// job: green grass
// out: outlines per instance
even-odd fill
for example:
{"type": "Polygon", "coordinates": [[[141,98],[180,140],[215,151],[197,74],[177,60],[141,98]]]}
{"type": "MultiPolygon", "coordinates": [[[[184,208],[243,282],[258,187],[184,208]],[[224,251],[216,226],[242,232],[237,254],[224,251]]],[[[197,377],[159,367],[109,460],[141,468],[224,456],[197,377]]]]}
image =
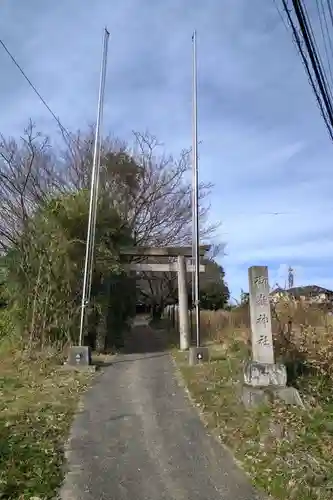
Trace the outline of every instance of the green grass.
{"type": "Polygon", "coordinates": [[[306,405],[306,410],[285,405],[277,401],[268,406],[250,410],[246,410],[241,402],[241,392],[242,360],[246,358],[247,352],[243,343],[235,341],[226,349],[221,346],[212,346],[212,362],[192,367],[188,366],[186,354],[178,352],[173,353],[183,378],[196,404],[200,406],[204,422],[232,452],[237,460],[252,479],[254,485],[280,500],[292,499],[303,500],[332,500],[333,493],[333,381],[313,376],[299,380],[299,388],[306,405]]]}
{"type": "Polygon", "coordinates": [[[53,499],[63,479],[62,467],[64,460],[63,446],[67,437],[80,394],[89,385],[91,374],[60,371],[59,366],[59,359],[35,353],[33,360],[17,349],[17,345],[4,340],[0,345],[0,499],[5,500],[26,500],[34,497],[45,500],[53,499]]]}

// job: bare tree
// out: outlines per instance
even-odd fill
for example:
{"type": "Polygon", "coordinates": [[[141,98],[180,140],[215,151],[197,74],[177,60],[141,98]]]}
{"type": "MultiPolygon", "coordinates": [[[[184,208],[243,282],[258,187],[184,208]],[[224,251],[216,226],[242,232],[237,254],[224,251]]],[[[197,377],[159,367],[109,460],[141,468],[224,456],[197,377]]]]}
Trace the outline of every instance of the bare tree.
{"type": "MultiPolygon", "coordinates": [[[[130,228],[136,245],[166,246],[171,245],[191,245],[192,237],[192,218],[191,197],[192,189],[189,175],[191,167],[189,150],[183,150],[178,158],[165,154],[163,146],[156,138],[148,133],[141,134],[135,132],[133,147],[127,145],[108,136],[101,143],[101,154],[100,196],[109,200],[110,208],[117,208],[130,228]]],[[[89,188],[93,154],[94,134],[92,126],[86,135],[79,131],[73,138],[74,149],[64,151],[63,156],[67,174],[67,184],[69,189],[89,188]]],[[[143,273],[142,278],[146,280],[146,285],[141,288],[147,300],[154,304],[158,300],[161,306],[167,297],[176,289],[175,277],[173,273],[143,273]]],[[[209,207],[208,199],[212,185],[201,183],[199,187],[200,217],[200,229],[202,242],[210,242],[218,226],[208,223],[209,207]]]]}
{"type": "Polygon", "coordinates": [[[3,251],[17,243],[27,223],[32,212],[61,185],[55,159],[48,138],[35,131],[34,123],[30,122],[19,142],[12,138],[7,139],[0,134],[0,208],[1,212],[0,223],[0,244],[3,251]]]}
{"type": "MultiPolygon", "coordinates": [[[[101,160],[100,193],[104,206],[109,206],[110,210],[116,208],[126,226],[130,228],[135,244],[160,246],[175,245],[190,245],[192,237],[191,208],[190,151],[184,149],[178,158],[166,155],[162,146],[153,135],[135,133],[132,147],[109,136],[103,139],[101,146],[101,160]]],[[[93,159],[94,131],[92,126],[87,132],[72,134],[63,151],[52,148],[48,138],[36,132],[34,125],[30,122],[19,142],[0,136],[0,246],[5,250],[21,241],[20,236],[24,231],[32,213],[52,196],[59,193],[76,192],[82,189],[89,189],[93,159]]],[[[153,302],[158,296],[161,304],[176,289],[175,276],[171,273],[142,275],[148,281],[144,291],[153,302]]],[[[200,212],[200,226],[202,242],[211,242],[218,226],[208,222],[210,184],[201,184],[199,188],[200,212]]]]}
{"type": "MultiPolygon", "coordinates": [[[[182,150],[179,159],[164,155],[162,146],[155,137],[147,133],[143,134],[134,133],[134,144],[132,148],[108,136],[103,140],[101,151],[101,173],[100,182],[101,196],[109,196],[110,205],[118,207],[131,226],[136,244],[161,246],[166,245],[189,244],[191,240],[191,185],[187,176],[190,169],[190,151],[182,150]]],[[[87,134],[77,133],[73,140],[75,154],[68,150],[62,153],[67,174],[67,186],[71,189],[89,188],[94,142],[92,127],[87,134]]],[[[209,208],[207,201],[212,185],[201,183],[200,188],[200,216],[202,237],[205,239],[213,235],[217,226],[208,224],[207,219],[209,208]]]]}

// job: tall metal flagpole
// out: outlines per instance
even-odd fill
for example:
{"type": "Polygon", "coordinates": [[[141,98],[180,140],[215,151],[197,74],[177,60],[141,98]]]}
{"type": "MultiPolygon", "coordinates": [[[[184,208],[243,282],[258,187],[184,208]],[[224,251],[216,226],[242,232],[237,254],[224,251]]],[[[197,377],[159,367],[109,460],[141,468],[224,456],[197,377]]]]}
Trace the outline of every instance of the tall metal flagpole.
{"type": "Polygon", "coordinates": [[[200,265],[199,242],[200,235],[199,232],[199,214],[198,171],[198,145],[197,122],[197,47],[196,32],[195,30],[192,37],[193,47],[193,131],[192,162],[193,185],[192,183],[193,201],[192,213],[193,221],[193,240],[192,244],[195,263],[195,285],[194,289],[195,301],[196,331],[196,343],[197,347],[200,347],[200,304],[199,300],[200,276],[200,265]]]}
{"type": "Polygon", "coordinates": [[[90,296],[91,278],[92,270],[95,232],[97,203],[98,199],[99,172],[100,168],[100,132],[102,117],[105,82],[106,67],[109,33],[106,27],[104,33],[101,71],[100,80],[98,103],[96,128],[92,170],[90,194],[90,198],[88,222],[86,248],[83,283],[81,307],[80,327],[79,340],[79,345],[83,346],[83,336],[85,320],[85,311],[88,304],[90,296]]]}
{"type": "Polygon", "coordinates": [[[94,201],[92,225],[92,230],[90,258],[90,267],[88,271],[88,278],[87,287],[86,302],[90,302],[91,289],[93,272],[95,240],[96,226],[97,215],[100,174],[101,139],[101,129],[103,118],[103,109],[105,88],[106,74],[107,61],[108,45],[109,33],[105,27],[103,46],[103,53],[101,67],[101,74],[99,94],[99,100],[97,116],[97,123],[95,136],[94,159],[96,157],[95,164],[96,162],[96,180],[94,201]]]}
{"type": "MultiPolygon", "coordinates": [[[[194,324],[193,317],[193,312],[192,312],[195,308],[195,296],[196,298],[195,289],[195,269],[196,271],[195,264],[195,207],[195,193],[193,177],[194,172],[193,167],[195,161],[193,156],[196,154],[195,150],[195,146],[196,145],[192,144],[192,194],[191,192],[192,197],[191,201],[192,217],[192,257],[191,262],[193,267],[192,268],[192,299],[191,323],[191,329],[192,341],[193,339],[194,324]]],[[[195,142],[193,139],[193,143],[195,142]]]]}

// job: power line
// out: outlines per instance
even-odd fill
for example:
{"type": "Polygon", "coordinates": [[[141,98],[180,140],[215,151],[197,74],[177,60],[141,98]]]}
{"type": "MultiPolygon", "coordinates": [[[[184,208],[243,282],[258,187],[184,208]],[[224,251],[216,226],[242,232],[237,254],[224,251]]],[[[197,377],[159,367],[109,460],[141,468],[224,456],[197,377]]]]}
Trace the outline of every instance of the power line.
{"type": "Polygon", "coordinates": [[[281,18],[282,22],[284,25],[287,31],[289,32],[288,26],[284,18],[282,13],[279,8],[277,2],[277,0],[273,0],[273,2],[278,13],[280,18],[281,18]]]}
{"type": "Polygon", "coordinates": [[[60,128],[63,134],[65,134],[70,141],[71,143],[71,137],[69,133],[65,127],[62,124],[59,119],[52,110],[40,93],[29,78],[28,77],[20,65],[16,60],[3,41],[0,38],[0,43],[6,52],[25,79],[46,108],[55,120],[60,128]]]}
{"type": "Polygon", "coordinates": [[[328,9],[329,15],[331,22],[333,28],[333,7],[331,2],[333,1],[331,0],[327,0],[328,9]]]}
{"type": "MultiPolygon", "coordinates": [[[[316,58],[318,67],[322,73],[322,77],[325,83],[327,94],[332,101],[332,94],[331,89],[327,82],[328,79],[326,71],[319,49],[314,31],[312,27],[310,17],[306,5],[304,5],[303,8],[304,14],[304,18],[307,24],[308,34],[312,44],[313,53],[317,59],[316,58]]],[[[321,34],[323,39],[324,45],[326,51],[326,44],[324,32],[322,28],[321,15],[320,16],[319,5],[318,8],[318,15],[320,23],[321,29],[321,34]]],[[[298,2],[298,3],[302,9],[302,3],[298,2]]],[[[329,59],[327,54],[328,62],[330,65],[329,59]]],[[[318,6],[318,0],[316,0],[317,4],[318,6]]]]}
{"type": "MultiPolygon", "coordinates": [[[[313,30],[308,12],[306,5],[302,5],[302,0],[294,0],[294,5],[297,5],[297,8],[302,16],[312,50],[312,53],[316,61],[316,65],[319,72],[324,85],[327,96],[330,100],[330,103],[332,107],[332,94],[330,86],[328,84],[326,71],[320,53],[316,40],[316,38],[313,30]]],[[[322,36],[325,44],[325,38],[322,30],[322,36]]],[[[318,11],[319,17],[320,19],[320,14],[318,11]]],[[[300,23],[300,25],[302,31],[302,27],[300,23]]],[[[311,59],[311,54],[309,58],[311,59]]],[[[297,10],[296,13],[297,16],[297,10]]]]}
{"type": "MultiPolygon", "coordinates": [[[[287,0],[282,0],[283,8],[287,16],[289,25],[291,28],[294,42],[297,48],[302,61],[309,79],[310,84],[312,88],[322,115],[331,138],[333,141],[333,136],[332,125],[327,114],[330,114],[328,109],[326,114],[324,104],[321,100],[325,100],[325,92],[319,92],[316,86],[315,81],[310,69],[309,63],[304,53],[301,41],[302,32],[299,34],[296,28],[291,15],[291,11],[288,7],[287,0]]],[[[288,32],[289,31],[285,21],[277,5],[276,0],[273,0],[276,8],[288,32]]],[[[320,78],[316,78],[319,86],[319,88],[321,83],[320,78]]],[[[316,76],[316,64],[312,65],[316,76]]],[[[312,52],[311,50],[308,52],[311,59],[312,52]]],[[[295,1],[293,1],[294,6],[296,10],[295,1]]],[[[312,27],[310,32],[314,33],[313,32],[312,27]]],[[[299,17],[297,17],[300,25],[299,17]]],[[[328,97],[327,93],[326,95],[327,99],[328,97]]]]}
{"type": "Polygon", "coordinates": [[[322,98],[324,102],[331,128],[333,125],[333,112],[332,103],[330,99],[326,80],[323,69],[320,64],[319,58],[315,48],[315,43],[311,34],[311,24],[308,22],[306,10],[303,6],[301,0],[293,0],[293,3],[296,15],[299,25],[307,50],[312,66],[318,85],[322,98]]]}
{"type": "MultiPolygon", "coordinates": [[[[330,136],[333,141],[333,132],[331,124],[325,112],[324,105],[322,99],[318,90],[315,83],[314,78],[311,72],[309,64],[302,47],[300,36],[293,21],[290,10],[288,7],[286,0],[282,0],[283,8],[287,16],[289,24],[291,28],[294,42],[297,48],[302,61],[309,79],[309,81],[315,95],[316,99],[327,129],[330,136]]],[[[280,16],[283,15],[279,12],[280,16]]],[[[275,0],[274,1],[277,8],[275,0]]]]}
{"type": "Polygon", "coordinates": [[[316,0],[316,4],[317,8],[320,27],[324,45],[324,48],[326,56],[328,68],[331,80],[331,86],[333,83],[333,76],[331,64],[331,58],[333,55],[333,47],[331,38],[329,32],[327,18],[325,8],[322,0],[316,0]],[[324,24],[325,26],[328,43],[326,43],[324,32],[324,24]],[[329,56],[329,47],[331,53],[329,56]]]}

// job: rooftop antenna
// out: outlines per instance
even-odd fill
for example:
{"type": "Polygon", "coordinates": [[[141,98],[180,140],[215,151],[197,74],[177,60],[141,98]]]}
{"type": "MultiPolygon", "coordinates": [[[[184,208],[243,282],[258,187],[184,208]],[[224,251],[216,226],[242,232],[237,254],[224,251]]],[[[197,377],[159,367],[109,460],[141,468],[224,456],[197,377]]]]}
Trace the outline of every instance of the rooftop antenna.
{"type": "Polygon", "coordinates": [[[290,266],[289,265],[288,272],[288,283],[289,289],[294,287],[294,269],[290,266]]]}

